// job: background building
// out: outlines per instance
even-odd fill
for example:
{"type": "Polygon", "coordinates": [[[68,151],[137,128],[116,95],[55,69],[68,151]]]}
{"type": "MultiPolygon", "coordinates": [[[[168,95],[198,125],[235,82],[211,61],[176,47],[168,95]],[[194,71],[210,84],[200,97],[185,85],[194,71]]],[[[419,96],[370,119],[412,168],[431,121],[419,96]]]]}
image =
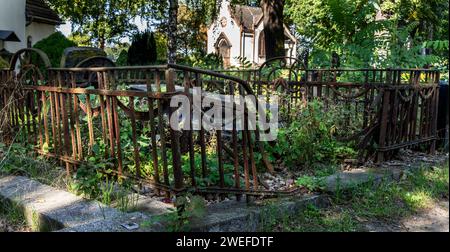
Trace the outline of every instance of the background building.
{"type": "Polygon", "coordinates": [[[22,48],[31,47],[37,42],[49,36],[55,32],[57,26],[63,23],[59,16],[44,3],[43,0],[0,0],[0,50],[1,54],[13,53],[22,48]]]}
{"type": "MultiPolygon", "coordinates": [[[[263,10],[259,7],[254,7],[238,5],[231,6],[228,0],[223,0],[218,17],[210,26],[207,33],[208,34],[207,53],[217,53],[222,56],[225,67],[236,66],[240,65],[239,57],[244,58],[255,65],[262,65],[266,60],[266,52],[264,35],[263,10]]],[[[296,53],[297,41],[286,26],[284,26],[285,34],[285,46],[286,56],[293,57],[297,57],[296,53]]]]}

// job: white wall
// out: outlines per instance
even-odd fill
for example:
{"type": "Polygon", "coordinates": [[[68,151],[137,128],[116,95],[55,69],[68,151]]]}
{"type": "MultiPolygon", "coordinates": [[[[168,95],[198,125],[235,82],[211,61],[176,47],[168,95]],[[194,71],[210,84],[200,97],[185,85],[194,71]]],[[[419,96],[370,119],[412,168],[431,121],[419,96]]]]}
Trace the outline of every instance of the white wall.
{"type": "Polygon", "coordinates": [[[56,31],[55,26],[53,25],[46,24],[33,22],[28,26],[26,28],[26,37],[27,39],[29,35],[30,36],[32,37],[32,46],[41,40],[46,38],[52,34],[56,31]]]}
{"type": "MultiPolygon", "coordinates": [[[[229,9],[229,3],[227,0],[223,0],[222,2],[220,11],[216,21],[210,26],[207,33],[208,34],[207,53],[216,53],[216,49],[214,46],[221,33],[224,33],[232,45],[230,52],[230,63],[233,67],[239,65],[239,61],[235,57],[244,56],[250,61],[257,65],[260,65],[264,63],[266,59],[259,57],[259,38],[261,33],[264,28],[263,22],[259,23],[255,30],[255,36],[253,39],[253,34],[245,34],[245,40],[243,35],[241,38],[241,31],[239,26],[234,21],[231,16],[229,9]],[[223,28],[220,21],[224,16],[227,21],[227,25],[223,28]],[[245,51],[244,48],[244,39],[245,41],[245,51]]],[[[286,55],[296,58],[296,45],[294,45],[292,50],[287,50],[286,55]]],[[[289,49],[289,46],[286,42],[285,49],[289,49]]]]}
{"type": "Polygon", "coordinates": [[[5,49],[11,52],[15,52],[20,49],[26,47],[26,39],[25,28],[26,24],[25,11],[25,0],[0,0],[0,30],[10,30],[15,32],[15,33],[22,42],[5,42],[4,45],[5,49]]]}
{"type": "Polygon", "coordinates": [[[253,34],[248,34],[250,33],[244,35],[242,39],[243,40],[242,49],[242,53],[245,58],[252,63],[254,62],[253,59],[253,49],[254,45],[253,38],[253,34]]]}
{"type": "Polygon", "coordinates": [[[216,49],[214,46],[218,38],[222,32],[226,35],[231,44],[230,53],[230,65],[238,65],[239,61],[235,58],[241,55],[241,41],[240,36],[241,32],[239,27],[232,18],[229,9],[229,2],[225,0],[221,3],[221,8],[217,20],[208,28],[208,34],[207,53],[216,53],[216,49]],[[227,21],[227,25],[224,27],[220,24],[221,17],[225,17],[227,21]]]}

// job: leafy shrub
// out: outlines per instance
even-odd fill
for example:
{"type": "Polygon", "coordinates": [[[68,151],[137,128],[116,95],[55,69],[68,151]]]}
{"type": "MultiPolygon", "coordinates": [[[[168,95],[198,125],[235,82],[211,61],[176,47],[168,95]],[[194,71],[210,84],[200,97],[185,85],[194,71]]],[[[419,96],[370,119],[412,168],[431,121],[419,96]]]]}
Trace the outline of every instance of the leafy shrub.
{"type": "Polygon", "coordinates": [[[229,67],[232,69],[250,69],[254,66],[253,65],[250,60],[245,57],[239,56],[235,57],[235,59],[239,61],[239,66],[237,67],[229,67]]]}
{"type": "Polygon", "coordinates": [[[338,116],[344,112],[337,110],[330,110],[326,111],[322,103],[317,100],[309,103],[305,108],[298,112],[294,120],[287,126],[279,130],[277,144],[269,147],[269,153],[275,157],[284,161],[286,165],[291,167],[310,166],[315,163],[334,163],[340,159],[355,155],[355,151],[352,147],[351,143],[346,143],[338,141],[335,136],[339,120],[338,116]]]}
{"type": "Polygon", "coordinates": [[[211,53],[206,55],[198,54],[194,54],[196,53],[192,54],[190,58],[186,60],[185,64],[192,65],[192,66],[206,69],[210,69],[214,70],[223,69],[223,61],[221,56],[217,54],[211,53]]]}
{"type": "Polygon", "coordinates": [[[119,66],[126,66],[128,61],[128,53],[125,49],[121,51],[116,61],[116,65],[119,66]]]}
{"type": "Polygon", "coordinates": [[[100,189],[99,185],[103,178],[103,174],[102,174],[91,167],[85,166],[81,166],[73,177],[73,181],[70,185],[69,190],[79,195],[83,194],[86,197],[93,199],[97,198],[100,194],[100,189]]]}
{"type": "Polygon", "coordinates": [[[302,176],[296,180],[296,185],[307,188],[310,191],[315,191],[324,187],[324,183],[323,179],[310,176],[302,176]]]}
{"type": "Polygon", "coordinates": [[[206,213],[206,202],[201,196],[197,196],[187,193],[187,194],[178,196],[175,201],[174,204],[176,208],[174,209],[169,209],[170,212],[168,214],[157,216],[148,221],[144,221],[141,225],[144,227],[149,227],[153,225],[157,222],[161,222],[165,224],[166,231],[171,232],[185,232],[189,231],[191,221],[195,219],[203,218],[206,213]]]}
{"type": "Polygon", "coordinates": [[[154,33],[149,31],[139,32],[133,36],[132,43],[128,51],[128,65],[148,65],[157,62],[157,53],[156,42],[155,38],[154,33]]]}
{"type": "Polygon", "coordinates": [[[59,67],[60,65],[62,55],[65,49],[69,47],[74,47],[78,45],[71,40],[67,38],[60,32],[55,32],[55,33],[44,39],[36,43],[33,47],[41,50],[46,53],[49,58],[50,62],[53,67],[59,67]]]}

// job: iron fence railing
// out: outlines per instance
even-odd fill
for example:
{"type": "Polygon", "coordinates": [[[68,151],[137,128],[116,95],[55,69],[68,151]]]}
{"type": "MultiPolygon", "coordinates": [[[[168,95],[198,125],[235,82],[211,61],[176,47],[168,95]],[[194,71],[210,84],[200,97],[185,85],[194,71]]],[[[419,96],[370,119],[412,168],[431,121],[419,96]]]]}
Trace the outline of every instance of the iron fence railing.
{"type": "MultiPolygon", "coordinates": [[[[279,94],[283,96],[280,109],[289,111],[315,99],[321,99],[326,106],[335,105],[344,106],[348,112],[345,116],[346,123],[357,122],[358,127],[353,132],[342,134],[343,139],[357,139],[360,149],[375,155],[379,161],[390,158],[397,149],[427,143],[430,152],[435,151],[439,72],[428,70],[375,69],[345,70],[341,69],[307,70],[294,64],[287,65],[280,59],[270,61],[259,70],[217,72],[176,65],[129,67],[63,68],[45,68],[43,73],[40,65],[26,64],[21,61],[22,55],[37,51],[24,49],[13,58],[12,68],[0,71],[0,139],[6,143],[17,141],[33,145],[39,154],[59,159],[65,163],[68,175],[84,165],[93,165],[114,174],[133,178],[150,183],[158,190],[171,195],[187,191],[206,194],[236,194],[239,199],[243,195],[289,195],[299,191],[296,187],[283,191],[274,191],[264,187],[260,180],[261,172],[274,172],[259,138],[258,131],[250,130],[248,108],[244,107],[242,130],[238,130],[238,121],[232,120],[232,126],[226,129],[174,130],[169,121],[177,112],[169,105],[173,97],[180,95],[188,97],[190,112],[194,113],[193,91],[197,87],[202,89],[200,100],[215,94],[222,106],[228,106],[220,97],[224,95],[259,95],[266,98],[271,94],[279,94]],[[262,161],[257,164],[256,153],[260,154],[262,161]]],[[[202,107],[200,118],[179,118],[180,122],[192,126],[202,120],[207,109],[202,107]]],[[[48,62],[44,53],[38,52],[43,62],[48,62]]],[[[233,108],[239,106],[235,101],[230,101],[233,108]]],[[[290,121],[289,116],[281,120],[290,121]]]]}

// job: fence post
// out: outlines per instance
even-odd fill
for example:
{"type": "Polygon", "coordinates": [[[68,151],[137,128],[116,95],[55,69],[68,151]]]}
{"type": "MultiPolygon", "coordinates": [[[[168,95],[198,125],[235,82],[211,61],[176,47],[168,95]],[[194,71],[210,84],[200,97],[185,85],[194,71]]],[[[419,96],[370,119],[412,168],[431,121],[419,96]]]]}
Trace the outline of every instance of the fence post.
{"type": "MultiPolygon", "coordinates": [[[[179,132],[173,130],[171,126],[169,125],[170,134],[171,138],[171,145],[173,161],[173,171],[174,175],[175,191],[178,192],[184,189],[183,174],[181,163],[180,137],[179,132]]],[[[175,85],[175,73],[174,69],[166,69],[166,74],[167,92],[176,92],[175,85]]],[[[169,122],[172,115],[175,111],[175,109],[170,107],[169,122]]]]}
{"type": "Polygon", "coordinates": [[[434,155],[435,153],[436,147],[436,143],[438,138],[437,129],[437,120],[438,116],[439,100],[439,94],[440,88],[438,84],[435,88],[435,91],[433,95],[433,102],[431,106],[433,107],[432,110],[432,119],[431,124],[432,122],[431,131],[432,137],[434,138],[432,141],[430,148],[430,154],[434,155]]]}
{"type": "Polygon", "coordinates": [[[391,91],[385,88],[381,91],[384,92],[383,96],[383,100],[381,112],[380,134],[378,144],[379,142],[379,149],[377,153],[377,158],[376,162],[379,163],[379,162],[383,162],[384,160],[385,151],[383,149],[386,145],[386,138],[388,119],[389,113],[390,99],[391,91]]]}

